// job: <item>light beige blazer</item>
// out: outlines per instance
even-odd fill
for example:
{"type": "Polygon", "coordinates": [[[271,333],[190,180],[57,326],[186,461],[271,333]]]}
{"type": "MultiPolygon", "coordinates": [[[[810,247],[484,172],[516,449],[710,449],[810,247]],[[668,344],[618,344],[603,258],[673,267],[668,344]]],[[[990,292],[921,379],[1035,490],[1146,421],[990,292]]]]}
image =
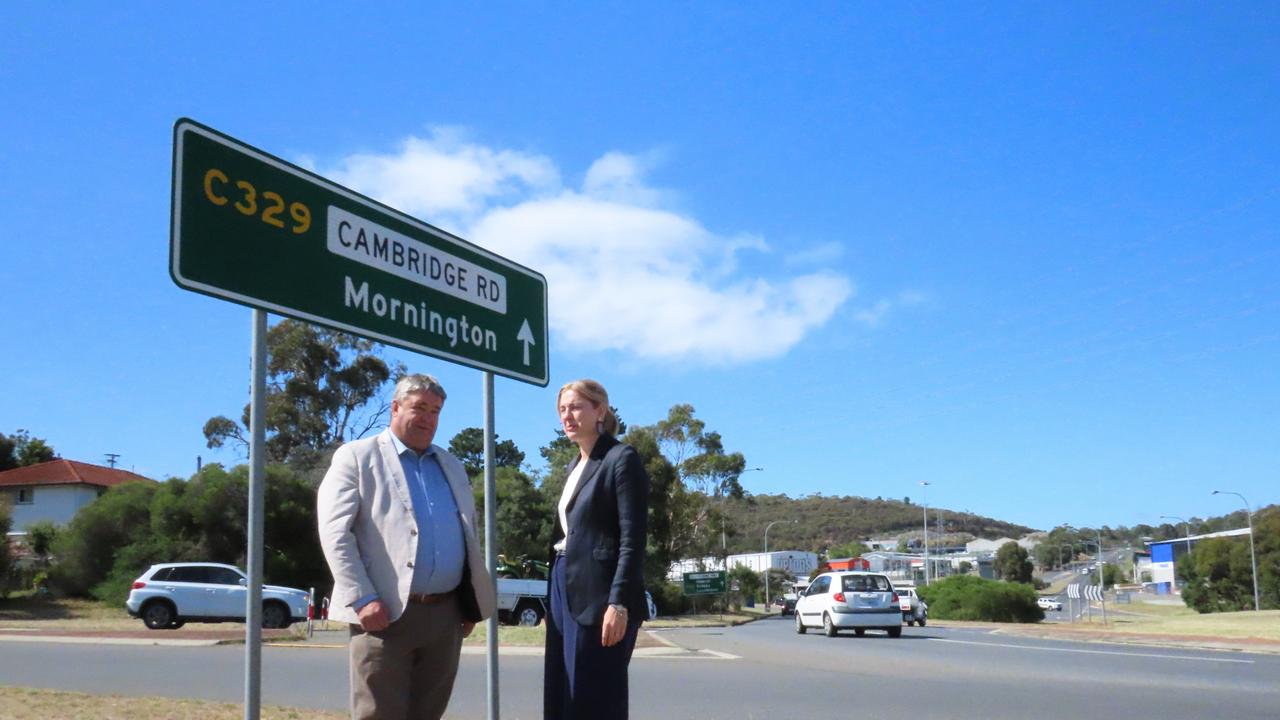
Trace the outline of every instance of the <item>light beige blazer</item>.
{"type": "MultiPolygon", "coordinates": [[[[388,609],[392,622],[401,617],[407,601],[420,535],[404,473],[388,429],[378,435],[345,444],[337,450],[317,493],[318,523],[321,545],[335,581],[328,618],[358,625],[359,619],[350,604],[375,591],[388,609]]],[[[468,575],[479,614],[487,619],[495,610],[495,588],[485,566],[475,528],[475,506],[469,481],[461,461],[437,446],[433,446],[458,507],[466,546],[464,584],[468,575]]],[[[465,596],[468,588],[459,588],[465,596]]]]}

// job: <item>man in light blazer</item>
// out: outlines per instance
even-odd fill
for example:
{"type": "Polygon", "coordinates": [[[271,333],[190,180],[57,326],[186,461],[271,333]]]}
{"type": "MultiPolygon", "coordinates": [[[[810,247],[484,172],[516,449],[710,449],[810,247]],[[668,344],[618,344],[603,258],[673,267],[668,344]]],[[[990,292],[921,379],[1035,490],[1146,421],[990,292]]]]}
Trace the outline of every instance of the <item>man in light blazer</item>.
{"type": "Polygon", "coordinates": [[[462,641],[478,622],[495,612],[494,586],[484,564],[475,529],[475,512],[471,486],[461,461],[433,443],[446,393],[433,376],[407,375],[397,383],[391,409],[390,427],[379,435],[347,443],[338,449],[318,490],[318,521],[321,544],[335,581],[328,619],[350,623],[351,710],[354,720],[442,718],[452,692],[462,641]]]}

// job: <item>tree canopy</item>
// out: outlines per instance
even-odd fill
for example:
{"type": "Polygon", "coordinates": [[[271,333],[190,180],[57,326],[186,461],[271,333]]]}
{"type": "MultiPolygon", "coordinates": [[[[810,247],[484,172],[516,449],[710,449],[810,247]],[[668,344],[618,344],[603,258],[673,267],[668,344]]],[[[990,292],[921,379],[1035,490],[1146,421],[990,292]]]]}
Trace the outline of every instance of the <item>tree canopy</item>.
{"type": "MultiPolygon", "coordinates": [[[[463,463],[469,476],[474,477],[482,474],[484,469],[484,436],[482,428],[470,427],[459,431],[449,442],[448,450],[463,463]]],[[[497,468],[505,467],[518,468],[524,463],[525,455],[512,440],[499,440],[495,433],[494,461],[497,468]]]]}
{"type": "Polygon", "coordinates": [[[11,435],[0,434],[0,471],[32,465],[56,459],[57,455],[54,449],[43,439],[32,437],[26,429],[18,429],[11,435]]]}
{"type": "MultiPolygon", "coordinates": [[[[381,356],[380,346],[366,339],[288,318],[269,328],[267,335],[267,398],[266,402],[267,454],[270,462],[291,462],[304,468],[322,464],[325,454],[347,440],[357,439],[376,426],[391,404],[385,385],[405,372],[402,364],[389,365],[381,356]]],[[[223,415],[208,419],[203,430],[209,448],[218,448],[229,442],[247,449],[249,405],[245,405],[239,423],[223,415]]]]}
{"type": "Polygon", "coordinates": [[[1033,567],[1027,550],[1015,542],[1008,542],[998,547],[993,564],[993,569],[997,577],[1010,582],[1031,583],[1033,567]]]}

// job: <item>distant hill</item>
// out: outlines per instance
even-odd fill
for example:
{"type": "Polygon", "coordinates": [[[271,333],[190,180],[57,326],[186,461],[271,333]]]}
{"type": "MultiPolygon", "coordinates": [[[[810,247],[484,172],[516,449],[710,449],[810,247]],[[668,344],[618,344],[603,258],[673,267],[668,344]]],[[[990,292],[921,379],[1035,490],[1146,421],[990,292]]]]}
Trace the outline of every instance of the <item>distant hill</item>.
{"type": "MultiPolygon", "coordinates": [[[[781,520],[769,530],[769,547],[775,550],[786,549],[819,552],[826,548],[869,539],[906,535],[917,539],[922,533],[922,509],[920,505],[899,500],[872,499],[861,497],[812,495],[796,499],[779,493],[775,495],[752,495],[746,500],[725,504],[730,526],[736,531],[727,541],[729,553],[762,552],[764,528],[772,521],[781,520]]],[[[936,512],[941,512],[945,534],[942,540],[947,544],[959,543],[975,538],[1021,537],[1035,529],[973,514],[929,507],[931,544],[936,542],[936,512]]]]}

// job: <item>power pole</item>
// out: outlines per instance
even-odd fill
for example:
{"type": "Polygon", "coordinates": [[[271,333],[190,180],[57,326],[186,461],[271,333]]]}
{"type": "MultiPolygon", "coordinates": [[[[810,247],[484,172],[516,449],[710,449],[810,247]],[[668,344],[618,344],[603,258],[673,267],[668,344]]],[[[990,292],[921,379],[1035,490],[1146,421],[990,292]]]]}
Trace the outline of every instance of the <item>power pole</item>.
{"type": "Polygon", "coordinates": [[[117,459],[120,455],[116,453],[106,453],[106,462],[110,468],[115,468],[117,459]]]}

